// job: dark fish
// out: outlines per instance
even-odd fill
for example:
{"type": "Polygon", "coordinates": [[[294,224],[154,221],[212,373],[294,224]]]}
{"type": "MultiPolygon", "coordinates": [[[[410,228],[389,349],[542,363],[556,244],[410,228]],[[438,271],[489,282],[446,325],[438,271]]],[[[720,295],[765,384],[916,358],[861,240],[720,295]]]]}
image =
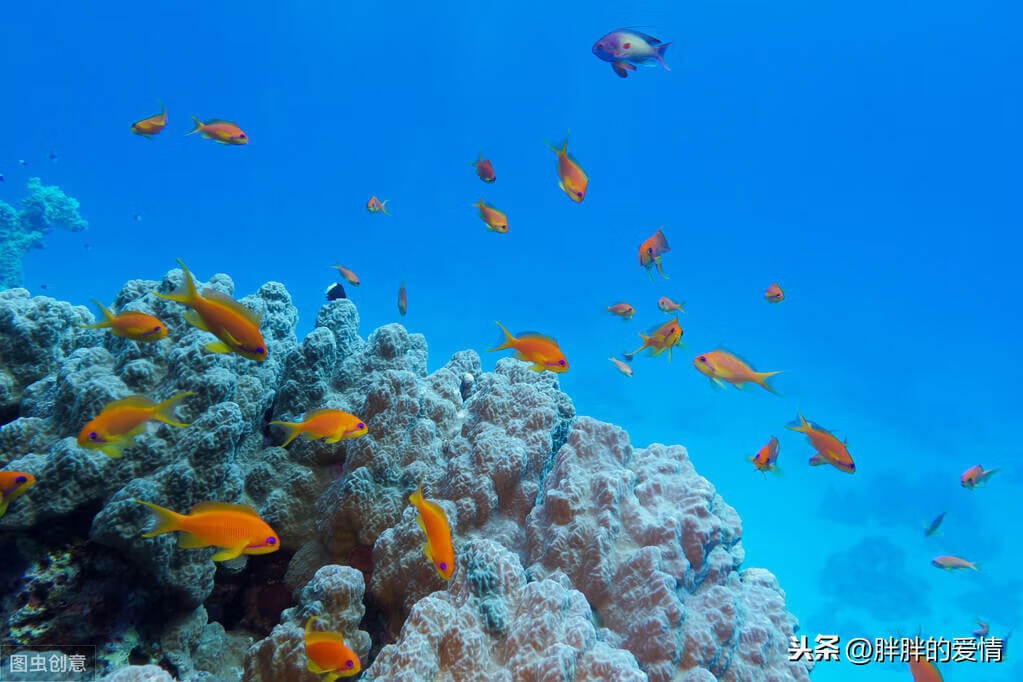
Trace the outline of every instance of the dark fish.
{"type": "Polygon", "coordinates": [[[41,289],[45,290],[47,289],[47,285],[45,284],[41,284],[40,287],[41,289]]]}
{"type": "Polygon", "coordinates": [[[22,166],[27,166],[28,164],[27,160],[19,159],[19,164],[22,166]]]}
{"type": "Polygon", "coordinates": [[[54,162],[57,161],[58,157],[56,153],[51,152],[49,155],[49,159],[54,162]]]}
{"type": "Polygon", "coordinates": [[[925,537],[929,537],[937,532],[938,527],[940,526],[946,513],[947,512],[941,512],[925,529],[925,537]]]}
{"type": "Polygon", "coordinates": [[[136,222],[141,222],[143,219],[142,215],[140,214],[135,214],[133,217],[136,222]]]}
{"type": "Polygon", "coordinates": [[[1,172],[0,174],[0,182],[3,182],[5,179],[3,174],[1,172]]]}
{"type": "Polygon", "coordinates": [[[339,283],[334,283],[326,289],[326,297],[328,301],[346,298],[346,294],[341,284],[339,283]]]}

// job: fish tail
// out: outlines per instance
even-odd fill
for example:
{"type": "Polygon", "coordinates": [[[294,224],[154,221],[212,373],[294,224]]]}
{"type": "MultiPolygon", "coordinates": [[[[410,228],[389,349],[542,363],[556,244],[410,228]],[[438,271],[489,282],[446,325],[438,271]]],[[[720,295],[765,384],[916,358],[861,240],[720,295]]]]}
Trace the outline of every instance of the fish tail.
{"type": "Polygon", "coordinates": [[[627,356],[633,356],[647,347],[650,337],[649,337],[641,333],[639,335],[643,338],[644,342],[639,349],[628,354],[624,354],[627,356]]]}
{"type": "Polygon", "coordinates": [[[161,112],[165,117],[166,113],[166,108],[164,104],[161,99],[157,97],[156,100],[160,105],[162,110],[161,112]]]}
{"type": "Polygon", "coordinates": [[[670,72],[671,70],[666,64],[663,59],[665,53],[668,47],[673,43],[669,42],[656,46],[654,49],[654,53],[657,60],[666,70],[670,72]]]}
{"type": "Polygon", "coordinates": [[[184,273],[184,280],[181,286],[174,291],[168,294],[163,294],[155,291],[151,292],[158,297],[190,305],[200,298],[193,282],[192,277],[186,266],[180,260],[177,260],[184,273]]]}
{"type": "Polygon", "coordinates": [[[488,351],[496,351],[514,347],[514,343],[518,340],[508,332],[500,323],[495,321],[505,335],[505,339],[503,343],[494,348],[488,349],[488,351]]]}
{"type": "Polygon", "coordinates": [[[409,498],[410,502],[411,503],[418,508],[424,503],[424,500],[422,492],[421,481],[416,491],[411,494],[409,498]]]}
{"type": "Polygon", "coordinates": [[[388,211],[386,209],[386,204],[387,204],[389,200],[383,200],[381,203],[381,211],[386,215],[390,215],[388,211]]]}
{"type": "Polygon", "coordinates": [[[303,423],[298,423],[279,421],[272,421],[268,424],[281,426],[285,430],[287,437],[283,443],[276,447],[285,447],[289,444],[299,435],[303,432],[303,423]]]}
{"type": "Polygon", "coordinates": [[[777,391],[768,384],[766,380],[772,376],[781,373],[780,371],[755,373],[755,382],[772,393],[779,395],[777,391]]]}
{"type": "Polygon", "coordinates": [[[178,422],[175,414],[175,410],[179,401],[187,397],[197,395],[193,392],[181,392],[165,401],[158,404],[153,407],[153,419],[174,426],[185,427],[189,424],[178,422]]]}
{"type": "Polygon", "coordinates": [[[560,155],[566,153],[567,149],[568,136],[567,134],[561,149],[559,149],[552,144],[545,138],[545,142],[551,150],[560,155]]]}
{"type": "Polygon", "coordinates": [[[150,508],[154,513],[156,522],[152,529],[147,533],[143,534],[143,538],[148,538],[180,529],[180,519],[183,518],[180,514],[143,500],[134,499],[134,502],[142,504],[150,508]]]}
{"type": "Polygon", "coordinates": [[[89,299],[100,308],[104,318],[103,321],[92,325],[76,325],[81,328],[92,329],[110,327],[114,319],[114,315],[102,304],[94,299],[89,299]]]}
{"type": "Polygon", "coordinates": [[[199,119],[194,116],[192,116],[194,123],[194,127],[190,132],[186,134],[186,136],[194,134],[200,130],[203,124],[199,119]]]}

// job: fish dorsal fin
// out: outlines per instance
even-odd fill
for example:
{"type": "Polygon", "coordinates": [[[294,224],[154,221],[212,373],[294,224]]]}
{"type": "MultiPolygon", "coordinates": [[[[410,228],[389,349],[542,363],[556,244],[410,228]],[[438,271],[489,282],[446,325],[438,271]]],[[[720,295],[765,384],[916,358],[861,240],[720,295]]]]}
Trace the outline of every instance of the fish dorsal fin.
{"type": "Polygon", "coordinates": [[[236,125],[234,122],[221,119],[217,119],[213,118],[214,119],[209,119],[203,122],[203,125],[206,126],[217,124],[225,124],[236,125]]]}
{"type": "Polygon", "coordinates": [[[680,327],[680,326],[677,314],[673,319],[661,324],[651,327],[647,332],[647,336],[653,336],[662,331],[668,329],[668,327],[673,325],[680,327]]]}
{"type": "Polygon", "coordinates": [[[104,407],[104,411],[119,408],[150,408],[156,405],[154,401],[145,396],[138,395],[135,395],[111,402],[104,407]]]}
{"type": "Polygon", "coordinates": [[[244,317],[258,327],[260,323],[260,316],[254,311],[246,307],[230,296],[214,289],[204,289],[202,295],[206,298],[216,302],[225,306],[244,317]]]}
{"type": "Polygon", "coordinates": [[[257,512],[248,505],[240,504],[234,504],[210,501],[195,504],[190,510],[190,514],[217,512],[230,512],[243,513],[254,517],[259,518],[257,512]]]}
{"type": "Polygon", "coordinates": [[[519,340],[526,339],[533,339],[546,341],[558,347],[557,341],[552,337],[533,331],[526,331],[518,333],[517,337],[519,340]]]}
{"type": "Polygon", "coordinates": [[[307,421],[314,418],[328,414],[341,416],[342,411],[332,408],[319,408],[305,413],[304,418],[307,421]]]}
{"type": "Polygon", "coordinates": [[[342,635],[336,632],[316,631],[311,631],[305,634],[305,639],[308,644],[313,644],[321,642],[333,642],[342,645],[346,644],[342,635]]]}

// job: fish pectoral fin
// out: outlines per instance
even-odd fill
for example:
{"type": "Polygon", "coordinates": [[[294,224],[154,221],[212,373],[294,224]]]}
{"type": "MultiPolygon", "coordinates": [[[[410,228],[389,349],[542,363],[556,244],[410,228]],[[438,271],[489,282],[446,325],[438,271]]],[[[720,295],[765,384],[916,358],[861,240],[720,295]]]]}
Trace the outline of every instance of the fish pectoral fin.
{"type": "Polygon", "coordinates": [[[203,541],[198,537],[191,533],[185,532],[181,532],[178,536],[177,545],[178,547],[188,549],[202,548],[210,546],[210,543],[203,541]]]}
{"type": "Polygon", "coordinates": [[[612,62],[612,67],[615,74],[622,78],[626,78],[628,75],[628,71],[624,67],[622,62],[612,62]]]}
{"type": "Polygon", "coordinates": [[[204,346],[205,350],[215,353],[228,353],[232,352],[232,348],[222,341],[218,341],[216,342],[212,342],[204,346]]]}
{"type": "Polygon", "coordinates": [[[126,443],[125,439],[118,439],[118,440],[110,442],[99,448],[101,452],[112,458],[121,458],[123,455],[123,450],[131,444],[130,438],[126,443]]]}
{"type": "Polygon", "coordinates": [[[311,659],[307,659],[307,670],[315,674],[322,674],[327,673],[331,671],[321,667],[315,662],[311,659]]]}
{"type": "Polygon", "coordinates": [[[212,556],[212,561],[225,561],[239,557],[247,545],[244,542],[233,547],[223,549],[212,556]]]}
{"type": "Polygon", "coordinates": [[[204,331],[210,331],[206,324],[195,310],[188,310],[182,315],[186,322],[204,331]]]}
{"type": "Polygon", "coordinates": [[[326,439],[325,442],[326,443],[330,444],[338,442],[342,439],[342,435],[335,435],[337,436],[332,436],[326,439]]]}
{"type": "Polygon", "coordinates": [[[226,343],[230,346],[239,347],[242,345],[230,332],[225,329],[223,332],[224,336],[226,336],[226,343]]]}
{"type": "Polygon", "coordinates": [[[427,559],[432,563],[434,562],[434,557],[430,547],[429,543],[424,545],[424,552],[427,559]]]}

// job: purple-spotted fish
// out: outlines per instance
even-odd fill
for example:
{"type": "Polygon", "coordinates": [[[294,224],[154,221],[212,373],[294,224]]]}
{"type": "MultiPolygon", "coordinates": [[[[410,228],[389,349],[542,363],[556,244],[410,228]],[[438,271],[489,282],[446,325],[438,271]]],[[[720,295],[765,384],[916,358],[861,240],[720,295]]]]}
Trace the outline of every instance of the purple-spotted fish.
{"type": "Polygon", "coordinates": [[[593,54],[603,61],[610,62],[615,73],[622,78],[626,78],[629,71],[635,71],[637,66],[653,66],[655,62],[670,71],[663,59],[664,54],[671,43],[665,43],[658,39],[632,29],[620,29],[603,36],[592,48],[593,54]]]}

